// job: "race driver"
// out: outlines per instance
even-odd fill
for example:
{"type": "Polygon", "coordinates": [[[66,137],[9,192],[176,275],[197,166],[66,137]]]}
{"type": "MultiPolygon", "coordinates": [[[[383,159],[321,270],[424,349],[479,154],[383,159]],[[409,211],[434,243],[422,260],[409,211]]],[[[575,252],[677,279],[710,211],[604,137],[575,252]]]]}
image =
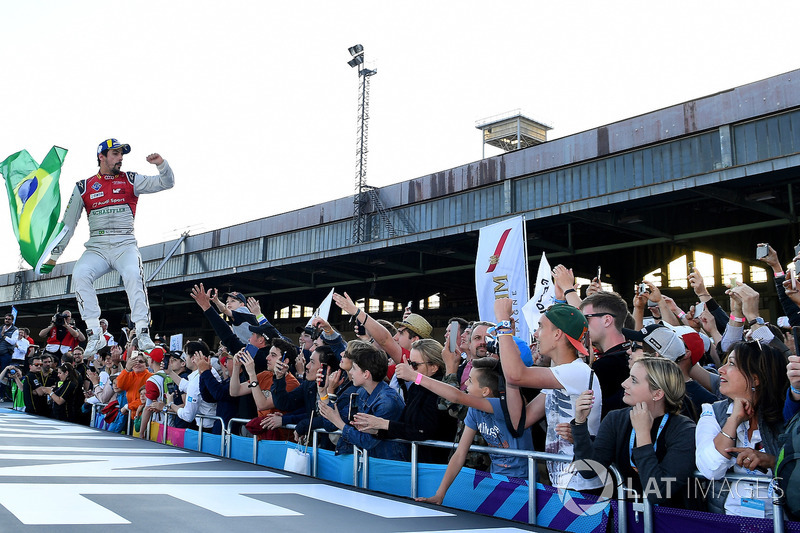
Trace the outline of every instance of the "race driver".
{"type": "Polygon", "coordinates": [[[174,183],[174,175],[168,163],[157,153],[148,154],[146,161],[157,166],[159,176],[146,176],[133,172],[121,172],[123,157],[131,151],[130,145],[121,143],[112,137],[99,144],[97,151],[99,171],[95,176],[77,182],[62,219],[63,228],[52,240],[47,248],[52,248],[49,259],[42,269],[43,273],[51,270],[71,239],[83,209],[87,211],[91,238],[85,243],[86,250],[75,264],[73,271],[74,287],[80,314],[87,326],[87,345],[84,355],[90,357],[107,344],[100,326],[101,313],[93,282],[113,268],[121,275],[131,308],[131,320],[135,323],[139,349],[147,352],[155,348],[149,333],[150,312],[141,257],[133,231],[138,195],[157,192],[171,188],[174,183]]]}

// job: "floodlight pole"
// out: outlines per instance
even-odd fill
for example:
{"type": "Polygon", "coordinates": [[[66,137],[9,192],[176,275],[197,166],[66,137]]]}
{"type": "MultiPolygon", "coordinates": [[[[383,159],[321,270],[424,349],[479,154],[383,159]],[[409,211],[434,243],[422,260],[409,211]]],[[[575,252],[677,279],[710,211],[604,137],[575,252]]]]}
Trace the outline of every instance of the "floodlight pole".
{"type": "Polygon", "coordinates": [[[364,193],[366,187],[368,139],[369,103],[369,78],[377,73],[376,69],[367,69],[363,63],[363,48],[359,55],[362,61],[358,63],[359,88],[358,107],[358,123],[357,132],[358,136],[356,176],[355,185],[353,219],[353,244],[365,243],[366,237],[366,214],[364,208],[366,201],[364,193]]]}

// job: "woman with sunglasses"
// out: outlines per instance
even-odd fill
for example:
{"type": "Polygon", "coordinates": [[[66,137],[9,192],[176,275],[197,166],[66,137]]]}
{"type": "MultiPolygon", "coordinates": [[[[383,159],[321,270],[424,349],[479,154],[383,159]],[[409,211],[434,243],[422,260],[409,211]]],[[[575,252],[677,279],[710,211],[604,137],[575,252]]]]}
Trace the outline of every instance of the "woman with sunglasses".
{"type": "Polygon", "coordinates": [[[52,401],[52,406],[54,418],[65,421],[74,422],[78,422],[80,418],[80,408],[84,399],[81,386],[82,381],[70,363],[64,363],[57,368],[58,384],[57,388],[49,387],[45,388],[45,391],[52,401]]]}
{"type": "MultiPolygon", "coordinates": [[[[771,477],[780,445],[778,439],[784,430],[783,406],[789,384],[786,371],[788,358],[773,346],[754,340],[734,344],[725,363],[719,370],[720,392],[727,398],[713,404],[705,404],[696,431],[696,461],[698,470],[709,480],[720,480],[729,472],[746,475],[766,474],[771,477]]],[[[709,498],[709,510],[720,513],[769,519],[772,515],[772,501],[768,494],[769,480],[762,482],[712,483],[709,498]]]]}
{"type": "Polygon", "coordinates": [[[586,423],[594,401],[594,393],[588,390],[580,395],[576,402],[575,417],[571,423],[574,442],[575,460],[591,459],[607,467],[613,462],[624,478],[632,480],[632,488],[641,496],[646,489],[649,502],[659,504],[683,504],[684,488],[691,480],[695,465],[685,459],[694,455],[694,439],[695,425],[692,420],[680,414],[685,394],[685,381],[677,364],[668,358],[644,356],[638,359],[632,366],[629,377],[623,382],[623,400],[628,408],[611,411],[602,421],[595,440],[591,441],[586,423]]]}
{"type": "MultiPolygon", "coordinates": [[[[423,387],[419,386],[419,382],[409,383],[403,382],[401,389],[405,388],[405,407],[399,420],[391,421],[361,412],[356,415],[353,424],[361,432],[376,432],[379,439],[431,440],[452,441],[456,431],[456,419],[450,416],[447,411],[438,409],[438,396],[433,392],[423,387]]],[[[441,381],[444,377],[445,365],[442,355],[443,346],[437,341],[432,339],[420,339],[413,343],[406,363],[420,375],[441,381]]],[[[447,464],[448,450],[429,447],[419,447],[419,462],[447,464]]]]}

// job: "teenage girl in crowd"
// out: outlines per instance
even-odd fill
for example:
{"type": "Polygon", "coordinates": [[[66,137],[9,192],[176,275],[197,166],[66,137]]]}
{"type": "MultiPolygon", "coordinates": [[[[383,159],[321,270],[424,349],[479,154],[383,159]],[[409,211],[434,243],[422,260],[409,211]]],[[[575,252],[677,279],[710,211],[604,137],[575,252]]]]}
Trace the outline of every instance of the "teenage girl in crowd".
{"type": "Polygon", "coordinates": [[[642,357],[633,364],[629,376],[622,385],[624,391],[623,402],[630,407],[610,411],[602,421],[593,443],[590,438],[586,422],[594,402],[594,393],[590,391],[583,392],[576,401],[575,417],[571,424],[574,441],[575,459],[591,459],[605,466],[615,465],[624,478],[633,480],[631,486],[641,496],[644,487],[651,503],[680,505],[684,500],[685,488],[691,481],[695,465],[685,458],[694,456],[694,439],[695,425],[692,420],[680,414],[685,394],[685,381],[678,365],[669,359],[658,357],[642,357]]]}

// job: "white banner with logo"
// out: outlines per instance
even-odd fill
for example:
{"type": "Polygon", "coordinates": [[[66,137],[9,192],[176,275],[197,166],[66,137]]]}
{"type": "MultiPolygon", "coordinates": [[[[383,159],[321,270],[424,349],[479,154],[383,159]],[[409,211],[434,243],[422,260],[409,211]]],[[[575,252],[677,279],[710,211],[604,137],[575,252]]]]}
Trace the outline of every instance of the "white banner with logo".
{"type": "Polygon", "coordinates": [[[531,332],[535,331],[538,328],[541,316],[547,308],[551,306],[555,300],[555,294],[554,283],[552,277],[552,271],[544,251],[539,266],[535,286],[534,295],[522,308],[524,318],[531,332]]]}
{"type": "Polygon", "coordinates": [[[506,297],[511,298],[513,302],[512,316],[516,321],[516,335],[528,343],[530,334],[527,324],[522,318],[521,308],[529,300],[527,257],[524,217],[519,216],[480,229],[475,271],[477,300],[480,320],[495,322],[494,307],[495,299],[506,297]]]}

